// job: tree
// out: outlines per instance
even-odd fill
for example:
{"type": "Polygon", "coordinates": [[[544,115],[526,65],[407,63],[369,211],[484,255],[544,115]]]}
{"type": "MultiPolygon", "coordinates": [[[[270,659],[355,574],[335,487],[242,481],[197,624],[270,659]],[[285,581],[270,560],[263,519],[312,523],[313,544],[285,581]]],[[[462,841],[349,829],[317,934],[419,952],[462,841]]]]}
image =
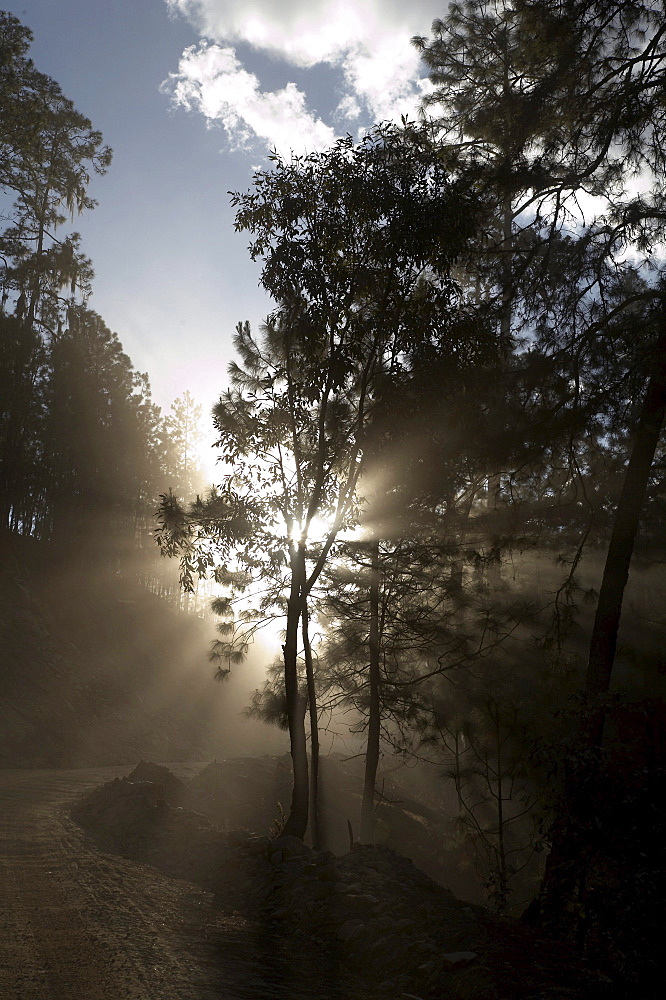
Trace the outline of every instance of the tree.
{"type": "MultiPolygon", "coordinates": [[[[326,599],[321,623],[326,637],[320,656],[319,692],[323,704],[330,710],[351,710],[358,718],[351,730],[366,733],[366,769],[361,818],[361,841],[373,842],[376,769],[380,752],[435,756],[433,731],[441,735],[455,719],[459,732],[448,732],[444,741],[472,732],[465,714],[471,707],[488,730],[511,716],[511,698],[498,676],[517,672],[511,656],[511,641],[524,636],[533,613],[523,595],[507,594],[501,602],[490,591],[481,574],[467,572],[462,580],[457,578],[457,550],[446,542],[446,533],[433,528],[431,535],[405,523],[402,537],[389,539],[385,531],[381,541],[347,541],[326,576],[326,599]],[[487,720],[491,701],[498,717],[487,720]]],[[[478,719],[472,733],[483,747],[489,742],[478,719]]],[[[490,750],[484,763],[489,767],[490,750]]],[[[505,802],[511,797],[504,789],[505,802]]]]}
{"type": "MultiPolygon", "coordinates": [[[[662,306],[653,321],[659,329],[647,371],[648,379],[637,419],[619,496],[616,503],[591,637],[575,743],[565,762],[563,788],[552,831],[552,843],[545,874],[538,899],[528,912],[529,919],[535,919],[566,937],[577,932],[583,941],[600,917],[593,906],[586,905],[588,874],[600,852],[617,850],[617,841],[627,838],[620,812],[628,806],[620,800],[616,806],[617,821],[611,827],[606,816],[605,846],[599,842],[600,806],[599,787],[610,793],[606,776],[608,747],[604,740],[623,600],[642,511],[644,507],[666,410],[666,341],[662,306]],[[578,904],[577,918],[572,923],[571,910],[574,903],[578,904]]],[[[656,862],[651,830],[638,830],[633,832],[633,842],[623,844],[623,849],[645,859],[647,869],[656,862]]],[[[628,891],[628,906],[641,906],[639,877],[633,895],[628,891]]],[[[659,776],[657,767],[656,787],[654,794],[659,795],[659,776]]],[[[651,718],[651,712],[645,712],[645,723],[651,718]]],[[[640,765],[640,740],[636,765],[640,765]]],[[[649,812],[650,802],[642,808],[649,812]]],[[[630,782],[635,776],[627,775],[630,782]]]]}
{"type": "MultiPolygon", "coordinates": [[[[284,560],[287,571],[276,581],[279,597],[286,605],[286,640],[283,648],[285,692],[294,772],[294,793],[285,831],[303,837],[308,817],[308,768],[297,669],[299,628],[308,615],[308,604],[341,529],[353,522],[358,503],[357,487],[365,466],[366,438],[378,400],[417,342],[443,343],[449,335],[448,323],[455,287],[449,273],[452,263],[475,223],[475,197],[450,175],[443,157],[434,153],[423,129],[377,127],[357,147],[347,138],[327,151],[286,162],[274,156],[272,170],[257,172],[252,192],[233,195],[237,229],[251,232],[250,256],[263,259],[262,284],[279,305],[263,330],[263,342],[256,343],[247,327],[238,327],[236,345],[243,363],[230,368],[233,389],[224,394],[214,412],[223,459],[237,470],[226,480],[223,496],[233,496],[227,523],[216,496],[186,516],[168,504],[162,508],[162,540],[168,549],[174,538],[191,555],[203,537],[214,538],[225,558],[232,554],[247,569],[275,577],[275,566],[284,560]],[[238,551],[248,540],[230,536],[225,525],[251,506],[260,523],[254,526],[250,550],[238,551]],[[263,572],[256,553],[270,555],[263,572]],[[325,526],[319,539],[312,532],[317,522],[325,526]]],[[[210,566],[214,558],[209,547],[204,561],[210,566]]]]}
{"type": "MultiPolygon", "coordinates": [[[[653,253],[664,219],[664,112],[665,30],[661,3],[626,4],[613,0],[590,3],[520,0],[491,7],[491,23],[509,25],[524,69],[515,76],[520,92],[510,106],[515,155],[505,166],[502,183],[524,192],[519,205],[527,225],[513,236],[512,308],[520,312],[533,356],[542,358],[560,384],[551,412],[542,408],[540,421],[554,419],[563,432],[561,479],[578,512],[579,536],[572,574],[587,543],[606,529],[610,540],[590,646],[581,720],[573,758],[585,767],[573,766],[558,809],[551,858],[541,900],[541,915],[557,928],[571,927],[571,908],[579,908],[587,858],[593,850],[595,819],[588,808],[600,779],[600,747],[627,571],[661,425],[663,273],[653,253]],[[603,502],[591,457],[607,451],[610,443],[626,470],[621,495],[603,502]],[[639,195],[631,190],[629,180],[639,174],[650,183],[639,195]],[[581,210],[576,201],[590,195],[601,200],[581,210]],[[630,404],[635,397],[644,399],[642,410],[630,404]],[[585,430],[584,413],[592,423],[592,434],[585,430]]],[[[496,32],[484,30],[488,5],[466,4],[435,25],[436,38],[426,54],[452,87],[447,119],[459,122],[464,142],[481,158],[495,121],[507,122],[497,111],[506,92],[496,79],[489,91],[474,87],[485,64],[497,65],[496,32]]],[[[512,503],[520,497],[520,475],[511,474],[512,503]]],[[[434,99],[448,101],[443,90],[434,99]]]]}
{"type": "Polygon", "coordinates": [[[35,506],[39,489],[34,480],[42,458],[44,402],[43,395],[47,356],[43,342],[35,332],[12,316],[0,314],[0,527],[31,534],[41,519],[35,506]]]}
{"type": "MultiPolygon", "coordinates": [[[[523,2],[473,2],[453,6],[447,18],[433,24],[434,41],[417,40],[438,89],[428,98],[428,105],[441,107],[437,125],[457,134],[459,142],[486,163],[487,184],[501,181],[510,190],[524,192],[516,211],[523,213],[535,206],[523,232],[504,243],[520,260],[521,275],[513,277],[512,302],[529,325],[531,342],[561,362],[560,377],[568,376],[577,387],[567,402],[571,416],[581,404],[581,362],[589,366],[584,377],[594,380],[596,405],[614,406],[600,380],[609,376],[609,359],[623,333],[621,319],[638,302],[661,298],[658,282],[637,283],[635,263],[618,266],[615,256],[620,246],[648,250],[653,241],[648,228],[660,213],[662,165],[660,92],[663,81],[663,28],[652,5],[633,5],[630,9],[612,0],[595,4],[523,2]],[[560,237],[560,228],[567,217],[566,200],[584,191],[604,196],[607,210],[589,225],[578,224],[574,239],[560,237]],[[656,180],[649,194],[632,199],[624,189],[627,170],[649,169],[656,180]]],[[[612,375],[626,382],[642,348],[629,357],[623,344],[626,370],[612,375]]]]}
{"type": "Polygon", "coordinates": [[[102,137],[63,95],[57,82],[36,70],[28,55],[32,34],[12,14],[0,12],[0,99],[3,111],[0,127],[0,188],[13,203],[5,220],[10,223],[0,235],[0,263],[3,381],[8,381],[0,419],[0,461],[3,481],[2,524],[25,533],[42,532],[49,519],[46,483],[35,481],[39,464],[43,464],[49,373],[72,312],[90,292],[91,264],[80,252],[77,233],[63,235],[58,231],[68,216],[95,206],[86,191],[91,169],[103,174],[111,161],[111,151],[102,145],[102,137]]]}
{"type": "Polygon", "coordinates": [[[201,426],[202,416],[202,406],[196,403],[190,392],[186,391],[182,397],[177,398],[171,406],[171,413],[164,418],[164,431],[169,453],[167,462],[172,479],[169,485],[180,496],[186,498],[192,497],[202,487],[202,475],[199,465],[197,450],[202,438],[201,426]]]}
{"type": "Polygon", "coordinates": [[[0,249],[4,262],[2,277],[4,297],[15,295],[17,316],[31,325],[37,320],[45,331],[55,333],[61,312],[59,293],[62,287],[89,289],[92,274],[89,261],[79,252],[77,233],[60,238],[55,232],[68,217],[94,207],[95,202],[86,194],[91,170],[103,174],[111,162],[111,151],[102,145],[102,136],[62,93],[58,83],[35,69],[27,53],[33,35],[10,14],[3,11],[0,22],[0,42],[5,60],[0,78],[3,118],[0,140],[2,155],[0,185],[16,197],[9,227],[0,238],[0,249]]]}
{"type": "Polygon", "coordinates": [[[48,349],[48,375],[44,386],[43,467],[45,508],[40,530],[74,556],[80,545],[90,549],[95,538],[98,550],[103,544],[112,548],[120,539],[133,534],[137,499],[143,489],[149,443],[144,436],[140,413],[148,387],[142,377],[136,374],[116,335],[111,332],[98,314],[84,307],[71,307],[67,327],[48,349]]]}

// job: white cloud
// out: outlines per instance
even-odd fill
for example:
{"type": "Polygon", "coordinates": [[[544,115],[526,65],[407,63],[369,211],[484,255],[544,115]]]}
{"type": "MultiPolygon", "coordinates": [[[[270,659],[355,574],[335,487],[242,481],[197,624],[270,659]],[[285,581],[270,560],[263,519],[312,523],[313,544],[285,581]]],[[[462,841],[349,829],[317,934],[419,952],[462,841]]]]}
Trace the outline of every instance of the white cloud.
{"type": "Polygon", "coordinates": [[[353,3],[348,0],[313,0],[309,3],[302,0],[283,0],[279,5],[273,0],[251,0],[241,3],[236,0],[165,0],[170,12],[183,14],[206,37],[220,41],[245,42],[260,50],[273,53],[300,67],[310,67],[322,62],[339,61],[345,51],[366,33],[367,9],[378,7],[372,0],[353,3]]]}
{"type": "Polygon", "coordinates": [[[224,125],[233,145],[247,145],[256,137],[288,157],[291,152],[300,153],[329,146],[334,140],[334,131],[308,111],[305,105],[305,95],[291,82],[279,91],[261,92],[257,77],[243,68],[233,49],[204,41],[198,47],[192,46],[185,50],[176,73],[171,74],[164,88],[172,92],[176,103],[201,112],[210,123],[217,121],[224,125]]]}
{"type": "Polygon", "coordinates": [[[372,122],[398,118],[404,114],[415,117],[424,86],[418,53],[409,45],[412,34],[427,34],[433,18],[442,13],[442,0],[414,0],[407,6],[403,0],[284,0],[278,5],[272,0],[164,0],[171,14],[185,16],[207,40],[183,53],[177,74],[171,74],[170,83],[178,100],[203,112],[209,120],[220,119],[236,143],[253,135],[286,152],[293,147],[301,150],[330,144],[334,130],[308,109],[309,100],[293,83],[276,92],[262,93],[257,77],[242,66],[232,46],[243,43],[262,55],[280,59],[300,69],[324,64],[341,69],[342,90],[334,118],[341,125],[362,127],[372,122]]]}
{"type": "Polygon", "coordinates": [[[362,104],[374,121],[397,120],[402,114],[413,118],[417,115],[421,94],[418,75],[420,63],[419,55],[400,34],[377,38],[374,49],[357,48],[348,52],[344,59],[343,66],[349,94],[362,104]]]}

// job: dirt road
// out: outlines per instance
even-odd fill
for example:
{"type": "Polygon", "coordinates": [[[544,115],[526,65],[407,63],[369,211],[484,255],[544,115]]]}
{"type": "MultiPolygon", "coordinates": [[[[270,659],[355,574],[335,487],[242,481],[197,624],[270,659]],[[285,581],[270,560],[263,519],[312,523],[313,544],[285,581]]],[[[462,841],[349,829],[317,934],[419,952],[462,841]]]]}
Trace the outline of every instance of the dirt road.
{"type": "Polygon", "coordinates": [[[99,852],[67,815],[68,805],[81,793],[124,772],[121,768],[62,771],[0,771],[0,1000],[214,1000],[245,1000],[293,995],[287,983],[272,982],[254,930],[242,917],[214,906],[212,896],[198,887],[166,877],[153,868],[99,852]]]}

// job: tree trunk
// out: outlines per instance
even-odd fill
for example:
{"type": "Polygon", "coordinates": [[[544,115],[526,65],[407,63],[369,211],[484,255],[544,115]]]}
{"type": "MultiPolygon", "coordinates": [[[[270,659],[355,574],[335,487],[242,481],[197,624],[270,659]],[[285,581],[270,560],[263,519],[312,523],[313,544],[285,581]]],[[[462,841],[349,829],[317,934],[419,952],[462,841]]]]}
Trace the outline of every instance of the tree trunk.
{"type": "Polygon", "coordinates": [[[594,703],[609,690],[617,643],[617,639],[624,592],[628,579],[630,563],[655,453],[664,421],[666,405],[666,322],[657,344],[653,370],[643,403],[633,446],[617,508],[600,590],[591,641],[585,684],[585,697],[589,711],[584,738],[588,745],[594,747],[601,745],[605,715],[604,707],[594,703]]]}
{"type": "Polygon", "coordinates": [[[587,864],[592,853],[599,848],[599,833],[593,810],[594,789],[599,773],[599,753],[602,743],[606,711],[604,699],[610,687],[623,599],[641,511],[645,499],[651,468],[666,412],[666,325],[663,326],[657,345],[650,378],[636,429],[634,442],[616,512],[603,575],[590,645],[590,651],[585,681],[583,710],[576,744],[577,760],[568,762],[560,806],[554,825],[551,848],[539,896],[526,912],[526,919],[562,934],[584,933],[584,929],[571,926],[584,920],[573,920],[577,899],[584,891],[587,864]]]}
{"type": "Polygon", "coordinates": [[[310,831],[313,847],[318,850],[320,846],[319,811],[318,800],[319,757],[318,718],[312,653],[309,635],[309,618],[307,606],[307,598],[304,596],[302,611],[302,633],[306,671],[311,742],[311,756],[309,790],[310,796],[309,803],[310,831]]]}
{"type": "MultiPolygon", "coordinates": [[[[500,321],[500,354],[504,368],[511,349],[511,335],[514,291],[513,286],[513,224],[512,197],[510,192],[505,192],[502,200],[501,283],[501,299],[502,303],[500,321]]],[[[500,471],[488,477],[487,507],[490,512],[497,510],[500,504],[502,488],[500,471]]],[[[501,549],[486,565],[486,581],[491,588],[501,587],[502,579],[501,549]]],[[[510,97],[510,86],[508,80],[508,58],[505,51],[505,96],[510,97]]]]}
{"type": "Polygon", "coordinates": [[[298,652],[298,637],[303,605],[303,579],[301,565],[301,543],[294,543],[291,555],[291,588],[287,606],[287,619],[286,640],[283,647],[285,690],[293,772],[293,786],[290,812],[282,833],[303,839],[307,830],[309,793],[307,751],[304,719],[298,682],[297,658],[298,652]]]}
{"type": "Polygon", "coordinates": [[[360,839],[362,843],[372,843],[374,839],[374,801],[377,770],[379,759],[380,717],[380,652],[379,629],[379,591],[380,577],[379,554],[379,543],[376,539],[371,546],[370,620],[369,641],[369,674],[370,696],[367,744],[362,806],[360,839]]]}

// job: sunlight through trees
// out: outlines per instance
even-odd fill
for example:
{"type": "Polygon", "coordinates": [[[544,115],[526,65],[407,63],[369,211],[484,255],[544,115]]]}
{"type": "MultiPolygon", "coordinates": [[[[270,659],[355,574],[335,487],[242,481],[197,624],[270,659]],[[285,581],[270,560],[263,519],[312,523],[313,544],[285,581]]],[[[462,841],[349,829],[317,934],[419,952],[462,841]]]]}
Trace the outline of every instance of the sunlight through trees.
{"type": "Polygon", "coordinates": [[[159,596],[176,600],[157,552],[179,559],[182,590],[213,587],[217,634],[208,654],[219,680],[243,666],[255,637],[270,634],[282,648],[247,712],[288,732],[293,769],[292,799],[280,833],[327,846],[320,802],[319,744],[322,731],[339,727],[364,762],[357,816],[345,817],[351,843],[381,840],[379,768],[390,757],[437,777],[437,797],[456,819],[442,852],[476,872],[488,903],[502,914],[528,906],[526,919],[570,941],[624,982],[656,947],[663,907],[662,818],[656,818],[665,787],[664,730],[664,417],[666,408],[664,76],[666,72],[664,4],[598,0],[460,0],[414,40],[429,79],[420,122],[383,123],[321,151],[286,158],[273,151],[247,189],[230,193],[237,233],[244,234],[273,308],[258,330],[239,321],[228,376],[212,413],[218,461],[212,485],[201,468],[202,407],[184,390],[165,416],[152,401],[148,376],[135,371],[118,338],[88,305],[93,272],[69,220],[95,206],[86,191],[91,174],[107,171],[112,157],[99,132],[29,60],[30,32],[8,13],[0,13],[0,182],[4,201],[0,251],[0,530],[44,544],[81,567],[104,561],[159,596]],[[634,942],[613,902],[617,892],[627,913],[647,912],[634,942]]]}

